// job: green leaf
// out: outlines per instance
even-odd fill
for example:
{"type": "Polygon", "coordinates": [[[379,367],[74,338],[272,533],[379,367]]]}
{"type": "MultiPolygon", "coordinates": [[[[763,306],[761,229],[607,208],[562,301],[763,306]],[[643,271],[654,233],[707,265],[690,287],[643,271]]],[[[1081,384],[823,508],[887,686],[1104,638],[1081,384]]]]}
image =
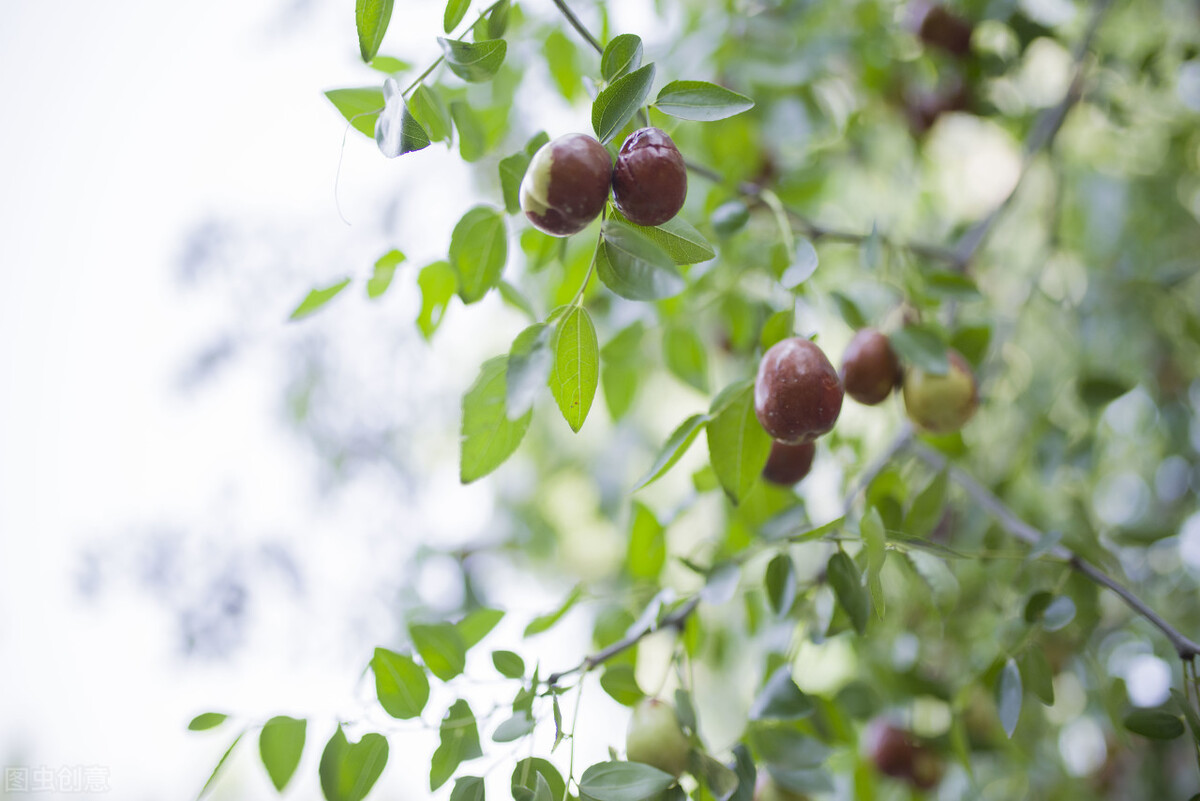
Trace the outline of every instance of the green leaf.
{"type": "Polygon", "coordinates": [[[485,784],[483,778],[472,776],[464,776],[457,778],[449,801],[485,801],[485,784]]]}
{"type": "Polygon", "coordinates": [[[297,307],[292,312],[289,319],[293,321],[305,318],[319,310],[340,293],[349,285],[351,279],[347,277],[327,287],[312,289],[297,307]]]}
{"type": "Polygon", "coordinates": [[[246,731],[241,731],[234,739],[218,761],[206,782],[198,795],[198,799],[204,797],[211,789],[232,752],[244,735],[246,731]]]}
{"type": "Polygon", "coordinates": [[[694,121],[714,121],[737,115],[754,107],[754,101],[749,98],[718,85],[702,81],[678,80],[669,83],[660,90],[654,105],[661,112],[679,118],[694,121]]]}
{"type": "Polygon", "coordinates": [[[285,716],[274,716],[264,725],[259,738],[259,750],[261,760],[276,790],[282,792],[289,782],[300,762],[306,737],[306,721],[285,716]]]}
{"type": "Polygon", "coordinates": [[[650,63],[618,78],[598,94],[593,104],[591,117],[593,128],[601,142],[606,144],[610,140],[633,118],[646,99],[652,84],[655,72],[654,64],[650,63]]]}
{"type": "Polygon", "coordinates": [[[462,762],[477,758],[483,755],[480,744],[476,720],[466,700],[459,699],[452,704],[442,721],[439,729],[440,743],[432,758],[430,773],[430,789],[435,791],[451,777],[462,762]]]}
{"type": "Polygon", "coordinates": [[[489,360],[482,365],[479,376],[464,396],[462,406],[463,413],[461,434],[460,479],[464,484],[474,481],[493,471],[515,452],[530,424],[532,412],[528,412],[518,420],[510,421],[506,414],[506,373],[507,357],[501,356],[489,360]]]}
{"type": "Polygon", "coordinates": [[[780,770],[809,770],[824,766],[831,753],[831,749],[820,741],[799,731],[788,728],[756,724],[750,728],[750,741],[761,760],[767,762],[772,776],[777,777],[780,770]]]}
{"type": "Polygon", "coordinates": [[[661,225],[653,227],[634,224],[614,209],[611,214],[612,219],[640,233],[660,248],[677,265],[686,265],[704,262],[715,258],[716,254],[712,246],[698,230],[678,216],[661,225]]]}
{"type": "Polygon", "coordinates": [[[502,0],[495,4],[487,16],[487,22],[486,39],[498,39],[504,35],[508,26],[511,7],[510,0],[502,0]]]}
{"type": "Polygon", "coordinates": [[[450,106],[451,115],[459,134],[459,146],[460,156],[467,162],[475,162],[482,158],[487,149],[487,136],[482,124],[474,110],[464,101],[453,101],[450,106]]]}
{"type": "Polygon", "coordinates": [[[707,414],[695,414],[683,422],[670,436],[660,451],[650,468],[634,487],[634,491],[642,488],[656,480],[669,470],[686,452],[709,418],[707,414]]]}
{"type": "Polygon", "coordinates": [[[719,237],[729,237],[741,230],[748,222],[750,217],[749,210],[743,201],[735,199],[726,202],[717,207],[710,215],[710,223],[719,237]]]}
{"type": "Polygon", "coordinates": [[[1042,626],[1048,631],[1056,631],[1063,628],[1073,620],[1076,614],[1076,608],[1073,600],[1066,595],[1057,597],[1052,600],[1042,614],[1042,626]]]}
{"type": "Polygon", "coordinates": [[[639,501],[634,501],[632,505],[631,524],[628,551],[628,565],[629,573],[632,578],[652,581],[657,579],[665,565],[666,549],[665,528],[656,518],[651,510],[639,501]]]}
{"type": "Polygon", "coordinates": [[[375,57],[388,27],[393,7],[393,0],[356,0],[356,24],[362,60],[369,64],[375,57]]]}
{"type": "Polygon", "coordinates": [[[413,65],[408,62],[394,57],[376,55],[371,61],[369,65],[372,68],[382,73],[392,75],[410,70],[413,65]]]}
{"type": "Polygon", "coordinates": [[[375,262],[373,273],[367,284],[367,293],[369,298],[376,299],[386,292],[392,282],[396,268],[405,261],[406,257],[401,251],[393,249],[382,256],[375,262]]]}
{"type": "MultiPolygon", "coordinates": [[[[706,429],[710,462],[725,493],[736,506],[759,481],[771,450],[771,439],[757,419],[754,408],[754,388],[751,382],[739,382],[740,388],[719,412],[715,402],[706,429]]],[[[671,336],[673,329],[668,329],[667,336],[671,336]]],[[[672,361],[668,349],[668,364],[672,361]]],[[[701,345],[700,356],[705,356],[701,345]]],[[[678,329],[687,333],[691,329],[678,329]]]]}
{"type": "Polygon", "coordinates": [[[606,762],[593,765],[585,770],[579,783],[581,801],[642,801],[657,795],[676,783],[676,777],[648,765],[634,762],[606,762]]]}
{"type": "Polygon", "coordinates": [[[502,279],[497,286],[501,297],[505,304],[519,311],[532,321],[537,322],[537,315],[529,299],[514,285],[502,279]]]}
{"type": "Polygon", "coordinates": [[[349,123],[356,129],[368,137],[374,138],[377,118],[385,106],[384,94],[380,87],[361,87],[329,90],[324,94],[349,123]]]}
{"type": "Polygon", "coordinates": [[[905,517],[904,524],[904,531],[911,536],[924,538],[930,535],[941,518],[948,486],[948,471],[942,470],[918,493],[905,517]]]}
{"type": "Polygon", "coordinates": [[[548,614],[537,617],[525,628],[523,636],[527,638],[545,631],[554,626],[574,605],[582,596],[582,586],[576,586],[556,610],[548,614]]]}
{"type": "Polygon", "coordinates": [[[880,576],[886,556],[886,530],[877,508],[872,507],[864,516],[860,523],[860,531],[867,559],[867,583],[876,612],[882,618],[884,611],[884,599],[880,576]]]}
{"type": "Polygon", "coordinates": [[[930,292],[940,296],[965,301],[978,300],[981,296],[975,282],[967,276],[956,272],[939,271],[926,276],[927,287],[930,292]]]}
{"type": "Polygon", "coordinates": [[[1124,718],[1123,724],[1127,730],[1148,738],[1159,740],[1170,740],[1181,736],[1185,731],[1183,722],[1178,715],[1163,710],[1153,709],[1136,709],[1124,718]]]}
{"type": "Polygon", "coordinates": [[[808,717],[813,713],[815,706],[811,698],[800,690],[793,680],[790,667],[784,666],[776,669],[752,704],[749,715],[751,720],[795,720],[808,717]]]}
{"type": "Polygon", "coordinates": [[[768,601],[772,610],[778,615],[784,614],[791,609],[796,597],[796,582],[794,566],[790,556],[785,553],[778,553],[767,566],[764,580],[768,601]]]}
{"type": "Polygon", "coordinates": [[[506,42],[502,39],[487,40],[475,43],[470,43],[439,37],[438,41],[442,48],[448,66],[459,77],[468,82],[484,82],[490,80],[498,71],[504,61],[506,53],[506,42]]]}
{"type": "Polygon", "coordinates": [[[538,393],[548,383],[554,364],[554,356],[551,345],[554,329],[542,322],[525,329],[514,341],[510,349],[506,373],[506,414],[510,420],[519,418],[531,409],[538,393]]]}
{"type": "Polygon", "coordinates": [[[450,264],[454,269],[458,279],[459,294],[465,304],[470,304],[482,299],[487,292],[498,284],[507,259],[507,234],[503,215],[500,211],[489,206],[480,205],[469,210],[456,225],[452,234],[449,252],[450,264]]]}
{"type": "Polygon", "coordinates": [[[428,134],[410,111],[403,97],[398,84],[393,78],[388,78],[384,85],[385,107],[376,120],[374,132],[375,141],[381,153],[388,158],[393,158],[428,147],[430,143],[428,134]]]}
{"type": "Polygon", "coordinates": [[[708,754],[694,751],[696,764],[691,771],[702,779],[715,798],[726,798],[734,792],[738,785],[738,778],[736,773],[730,768],[708,754]]]}
{"type": "Polygon", "coordinates": [[[434,142],[449,141],[452,131],[452,121],[449,111],[436,90],[421,84],[414,91],[409,100],[409,111],[423,130],[427,133],[429,139],[434,142]]]}
{"type": "Polygon", "coordinates": [[[466,653],[467,647],[455,626],[447,623],[431,624],[414,624],[409,626],[409,633],[415,647],[426,667],[436,676],[443,681],[447,681],[461,674],[465,666],[466,653]]]}
{"type": "Polygon", "coordinates": [[[227,714],[222,713],[206,712],[195,716],[189,723],[187,727],[189,731],[202,731],[211,729],[216,727],[223,723],[228,718],[227,714]]]}
{"type": "Polygon", "coordinates": [[[559,318],[551,346],[553,354],[553,369],[550,379],[551,391],[565,419],[573,431],[578,432],[586,419],[594,398],[599,378],[599,350],[596,332],[588,311],[581,306],[571,306],[568,311],[559,318]]]}
{"type": "Polygon", "coordinates": [[[494,742],[505,743],[520,739],[532,732],[535,727],[535,722],[531,718],[528,713],[522,710],[500,724],[493,733],[492,738],[494,742]]]}
{"type": "Polygon", "coordinates": [[[682,381],[702,392],[708,392],[708,353],[695,328],[672,325],[665,330],[663,337],[664,356],[668,370],[682,381]]]}
{"type": "Polygon", "coordinates": [[[524,789],[532,793],[536,792],[539,778],[547,784],[554,799],[563,799],[566,786],[564,781],[556,767],[545,759],[537,757],[528,757],[519,761],[515,767],[511,779],[511,788],[513,797],[517,798],[517,790],[524,789]]]}
{"type": "Polygon", "coordinates": [[[889,341],[903,361],[909,363],[925,372],[936,375],[946,375],[949,369],[946,347],[939,334],[932,327],[913,325],[901,329],[890,335],[889,341]]]}
{"type": "Polygon", "coordinates": [[[941,558],[933,554],[915,550],[904,551],[904,556],[931,591],[935,604],[944,611],[954,608],[959,596],[959,584],[953,573],[941,558]]]}
{"type": "Polygon", "coordinates": [[[1023,684],[1027,687],[1045,704],[1049,706],[1054,704],[1053,674],[1048,661],[1043,650],[1035,644],[1031,644],[1022,654],[1018,664],[1023,684]]]}
{"type": "Polygon", "coordinates": [[[1090,407],[1097,408],[1107,405],[1131,390],[1134,386],[1117,377],[1097,374],[1089,374],[1081,377],[1077,383],[1078,392],[1082,400],[1090,407]]]}
{"type": "Polygon", "coordinates": [[[543,47],[543,54],[552,79],[562,97],[572,103],[583,87],[583,76],[580,66],[578,49],[574,41],[561,30],[556,28],[546,36],[543,47]]]}
{"type": "Polygon", "coordinates": [[[638,36],[631,34],[622,34],[613,38],[604,49],[601,59],[601,73],[604,81],[610,83],[618,78],[635,70],[641,65],[643,50],[642,40],[638,36]]]}
{"type": "Polygon", "coordinates": [[[504,616],[504,611],[488,608],[479,608],[468,613],[454,625],[466,649],[470,649],[481,641],[500,621],[504,616]]]}
{"type": "Polygon", "coordinates": [[[1019,668],[1013,659],[1009,658],[1001,672],[996,689],[996,702],[1001,723],[1008,737],[1012,737],[1020,717],[1023,698],[1023,688],[1019,668]]]}
{"type": "Polygon", "coordinates": [[[522,657],[512,651],[502,650],[492,652],[492,660],[495,667],[499,673],[507,678],[514,679],[518,679],[524,677],[525,667],[522,657]]]}
{"type": "Polygon", "coordinates": [[[453,269],[447,261],[439,261],[428,265],[421,270],[418,276],[418,285],[422,295],[422,305],[416,322],[424,338],[428,341],[439,326],[449,302],[457,290],[457,278],[453,269]]]}
{"type": "Polygon", "coordinates": [[[843,293],[834,290],[829,295],[838,308],[839,314],[850,328],[857,330],[867,325],[866,317],[855,301],[843,293]]]}
{"type": "Polygon", "coordinates": [[[632,300],[657,300],[677,295],[687,284],[676,268],[671,256],[645,234],[629,225],[608,219],[602,227],[602,242],[596,253],[598,275],[611,290],[622,297],[632,300]]]}
{"type": "Polygon", "coordinates": [[[760,343],[764,351],[781,341],[794,335],[794,308],[773,313],[764,324],[760,336],[760,343]]]}
{"type": "Polygon", "coordinates": [[[506,210],[510,214],[516,214],[521,211],[519,195],[520,186],[531,160],[530,156],[525,151],[520,151],[501,160],[498,169],[506,210]]]}
{"type": "Polygon", "coordinates": [[[790,257],[790,263],[780,276],[780,282],[783,287],[789,290],[794,290],[810,278],[815,272],[819,264],[819,258],[814,245],[806,237],[796,237],[794,250],[790,257]]]}
{"type": "Polygon", "coordinates": [[[470,0],[448,0],[444,14],[443,24],[445,33],[449,34],[456,28],[465,16],[470,4],[470,0]]]}
{"type": "Polygon", "coordinates": [[[625,664],[608,667],[602,675],[600,682],[604,691],[620,704],[631,707],[635,705],[645,697],[645,693],[641,690],[637,683],[633,667],[625,664]]]}
{"type": "Polygon", "coordinates": [[[411,719],[419,716],[428,701],[430,689],[425,671],[409,657],[383,648],[376,648],[370,666],[375,675],[376,693],[381,705],[388,714],[399,719],[411,719]]]}
{"type": "Polygon", "coordinates": [[[839,550],[832,555],[827,566],[827,577],[839,603],[848,615],[856,631],[860,634],[865,632],[868,616],[868,599],[862,588],[861,575],[857,566],[847,554],[839,550]]]}
{"type": "Polygon", "coordinates": [[[320,762],[319,773],[322,790],[327,801],[361,801],[369,792],[386,766],[389,754],[388,740],[378,733],[366,733],[359,742],[349,743],[340,725],[325,747],[320,762]]]}
{"type": "Polygon", "coordinates": [[[1200,716],[1192,705],[1187,697],[1177,689],[1171,688],[1171,695],[1177,706],[1183,714],[1195,741],[1200,745],[1200,716]]]}

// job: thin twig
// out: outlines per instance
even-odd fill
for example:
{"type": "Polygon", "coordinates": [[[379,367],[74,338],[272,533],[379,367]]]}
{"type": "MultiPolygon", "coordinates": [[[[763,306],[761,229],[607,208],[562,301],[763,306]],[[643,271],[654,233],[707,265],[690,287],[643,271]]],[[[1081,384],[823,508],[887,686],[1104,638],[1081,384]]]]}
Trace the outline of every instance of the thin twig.
{"type": "Polygon", "coordinates": [[[564,0],[552,0],[556,6],[572,26],[587,42],[597,53],[602,55],[604,51],[603,47],[565,3],[564,0]]]}
{"type": "MultiPolygon", "coordinates": [[[[948,459],[938,452],[920,443],[914,443],[913,450],[915,455],[934,469],[948,469],[949,477],[957,484],[980,506],[998,520],[1003,529],[1012,536],[1032,546],[1043,540],[1043,533],[1018,517],[1000,499],[963,470],[949,465],[948,459]]],[[[1068,548],[1058,545],[1049,552],[1063,559],[1074,569],[1098,584],[1114,592],[1133,610],[1161,631],[1168,639],[1182,660],[1191,661],[1200,653],[1200,645],[1187,637],[1170,624],[1125,586],[1068,548]]]]}
{"type": "Polygon", "coordinates": [[[858,477],[845,496],[843,504],[843,515],[848,516],[852,505],[858,494],[866,490],[874,480],[901,451],[905,450],[912,442],[914,433],[911,425],[905,423],[886,450],[864,471],[858,477]]]}
{"type": "Polygon", "coordinates": [[[587,657],[576,666],[550,675],[545,681],[548,686],[554,686],[562,679],[568,676],[589,671],[629,649],[654,632],[667,628],[680,629],[699,604],[701,598],[697,595],[692,597],[681,606],[659,622],[651,621],[641,629],[628,635],[622,639],[587,657]]]}
{"type": "Polygon", "coordinates": [[[1023,163],[1017,179],[1008,195],[989,214],[966,231],[958,241],[954,250],[955,266],[958,271],[964,271],[1000,218],[1014,199],[1029,172],[1033,162],[1039,153],[1051,145],[1062,127],[1069,112],[1082,97],[1086,58],[1105,12],[1110,4],[1110,0],[1098,0],[1093,9],[1093,13],[1087,29],[1074,54],[1074,73],[1066,94],[1058,104],[1044,111],[1037,119],[1026,143],[1023,163]]]}

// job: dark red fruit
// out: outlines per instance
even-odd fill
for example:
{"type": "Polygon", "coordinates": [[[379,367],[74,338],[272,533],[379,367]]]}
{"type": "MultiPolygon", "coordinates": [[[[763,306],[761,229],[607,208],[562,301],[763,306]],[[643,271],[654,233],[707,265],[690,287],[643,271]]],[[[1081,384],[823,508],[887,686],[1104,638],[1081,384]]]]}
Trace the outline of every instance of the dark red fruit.
{"type": "Polygon", "coordinates": [[[843,390],[836,371],[819,347],[807,339],[797,337],[783,340],[770,348],[760,362],[755,384],[755,413],[763,427],[772,438],[791,445],[821,436],[832,429],[839,415],[843,400],[843,390]]]}
{"type": "Polygon", "coordinates": [[[958,16],[941,5],[923,0],[917,0],[909,5],[908,13],[910,29],[928,46],[938,48],[959,57],[969,54],[973,28],[970,22],[958,16]]]}
{"type": "Polygon", "coordinates": [[[642,226],[656,226],[671,220],[682,207],[687,194],[687,174],[684,159],[669,136],[658,128],[648,127],[637,130],[626,139],[618,153],[612,178],[613,194],[616,207],[630,221],[642,226]]]}
{"type": "Polygon", "coordinates": [[[794,445],[773,440],[768,459],[762,473],[764,479],[778,485],[791,486],[803,479],[810,471],[815,453],[815,444],[809,440],[794,445]]]}
{"type": "Polygon", "coordinates": [[[886,335],[874,329],[868,328],[859,331],[850,342],[844,355],[841,375],[845,392],[856,401],[865,405],[876,405],[885,400],[900,382],[902,375],[900,363],[886,335]]]}
{"type": "Polygon", "coordinates": [[[865,743],[867,755],[880,773],[895,778],[906,780],[915,787],[926,790],[931,789],[939,783],[943,774],[943,766],[941,758],[937,753],[919,742],[909,732],[878,718],[868,726],[865,737],[865,743]]]}
{"type": "Polygon", "coordinates": [[[567,134],[547,143],[533,156],[520,187],[520,205],[530,222],[541,231],[554,236],[568,236],[583,229],[600,214],[607,200],[612,178],[612,160],[607,150],[595,138],[582,134],[567,134]]]}

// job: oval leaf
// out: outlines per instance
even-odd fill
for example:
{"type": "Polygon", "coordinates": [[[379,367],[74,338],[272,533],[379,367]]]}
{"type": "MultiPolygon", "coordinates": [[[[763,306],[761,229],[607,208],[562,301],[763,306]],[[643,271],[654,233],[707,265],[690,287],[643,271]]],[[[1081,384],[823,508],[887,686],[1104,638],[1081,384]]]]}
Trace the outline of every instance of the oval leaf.
{"type": "Polygon", "coordinates": [[[615,209],[610,217],[617,221],[640,233],[662,249],[676,266],[700,263],[715,258],[716,253],[712,246],[698,230],[678,216],[656,227],[640,226],[632,223],[615,209]]]}
{"type": "Polygon", "coordinates": [[[357,130],[369,137],[374,137],[377,117],[386,105],[382,89],[378,87],[361,87],[329,90],[324,94],[349,123],[357,130]]]}
{"type": "Polygon", "coordinates": [[[861,634],[865,631],[868,617],[868,600],[861,583],[861,575],[857,566],[849,556],[840,550],[831,556],[827,566],[827,577],[841,607],[845,610],[857,632],[861,634]]]}
{"type": "Polygon", "coordinates": [[[264,726],[260,734],[259,743],[260,757],[275,788],[280,792],[284,790],[298,766],[302,755],[306,734],[306,721],[285,716],[277,716],[270,719],[264,726]]]}
{"type": "Polygon", "coordinates": [[[509,421],[506,412],[506,373],[507,357],[500,356],[484,363],[477,378],[463,398],[460,456],[460,480],[465,484],[477,480],[499,467],[518,447],[531,421],[532,411],[526,412],[519,420],[509,421]]]}
{"type": "Polygon", "coordinates": [[[223,723],[229,716],[223,713],[206,712],[195,716],[189,723],[187,729],[193,731],[201,731],[211,729],[216,727],[223,723]]]}
{"type": "Polygon", "coordinates": [[[376,733],[365,734],[358,743],[349,743],[340,725],[322,752],[319,773],[322,790],[327,801],[361,801],[369,792],[386,766],[389,752],[387,739],[376,733]]]}
{"type": "Polygon", "coordinates": [[[525,669],[523,659],[517,654],[511,651],[503,650],[492,652],[492,658],[493,664],[499,673],[507,678],[516,679],[523,677],[525,669]]]}
{"type": "Polygon", "coordinates": [[[409,110],[395,79],[389,77],[384,85],[385,107],[375,121],[374,136],[381,153],[386,157],[393,158],[428,147],[430,143],[429,136],[409,110]]]}
{"type": "Polygon", "coordinates": [[[311,315],[323,307],[349,285],[351,279],[347,277],[327,287],[312,289],[290,315],[289,320],[295,321],[311,315]]]}
{"type": "Polygon", "coordinates": [[[484,82],[490,80],[497,72],[503,63],[506,55],[506,42],[502,39],[494,39],[471,43],[439,37],[438,41],[442,48],[448,66],[459,77],[468,82],[484,82]]]}
{"type": "Polygon", "coordinates": [[[676,777],[648,765],[634,762],[606,762],[590,766],[582,775],[579,785],[581,799],[590,799],[594,801],[641,801],[661,793],[676,782],[676,777]]]}
{"type": "Polygon", "coordinates": [[[363,61],[369,63],[375,58],[388,27],[393,8],[393,0],[356,0],[356,24],[360,47],[360,54],[363,61]]]}
{"type": "Polygon", "coordinates": [[[946,346],[938,334],[930,328],[921,326],[908,326],[897,331],[890,335],[889,340],[901,359],[928,373],[945,376],[949,369],[946,351],[946,346]]]}
{"type": "Polygon", "coordinates": [[[549,381],[554,365],[554,354],[550,347],[554,329],[544,323],[538,323],[526,329],[514,340],[510,349],[506,371],[506,414],[510,420],[518,419],[532,408],[536,395],[549,381]]]}
{"type": "Polygon", "coordinates": [[[1124,719],[1123,724],[1128,730],[1147,738],[1161,740],[1175,739],[1184,733],[1184,725],[1179,716],[1162,710],[1140,709],[1132,712],[1124,719]]]}
{"type": "Polygon", "coordinates": [[[638,36],[631,34],[622,34],[612,39],[604,49],[601,60],[601,73],[604,81],[610,83],[622,76],[639,68],[641,64],[643,52],[642,40],[638,36]]]}
{"type": "Polygon", "coordinates": [[[410,719],[419,716],[429,698],[429,684],[424,670],[409,657],[383,648],[376,648],[370,666],[374,672],[377,696],[384,710],[393,717],[400,719],[410,719]]]}
{"type": "Polygon", "coordinates": [[[470,0],[448,0],[444,14],[444,32],[448,34],[455,29],[465,16],[470,4],[470,0]]]}
{"type": "Polygon", "coordinates": [[[593,402],[599,378],[599,349],[595,328],[587,311],[582,306],[572,306],[559,320],[551,348],[553,355],[553,371],[550,378],[551,391],[564,417],[574,432],[578,432],[586,418],[593,402]]]}
{"type": "Polygon", "coordinates": [[[409,626],[409,633],[415,647],[426,667],[436,676],[443,681],[447,681],[461,674],[465,666],[467,648],[456,627],[450,624],[441,623],[431,625],[415,624],[409,626]]]}
{"type": "Polygon", "coordinates": [[[773,611],[778,615],[786,613],[791,607],[795,600],[796,592],[796,581],[793,562],[786,553],[780,553],[774,557],[768,565],[765,576],[765,586],[769,603],[773,611]]]}
{"type": "Polygon", "coordinates": [[[759,481],[771,450],[771,439],[757,419],[754,407],[754,390],[752,385],[748,384],[708,421],[706,429],[710,462],[722,487],[733,504],[738,504],[759,481]]]}
{"type": "Polygon", "coordinates": [[[698,435],[701,428],[708,420],[708,415],[702,414],[695,414],[683,422],[670,436],[660,451],[651,467],[634,488],[635,491],[644,487],[656,480],[674,465],[684,454],[698,435]]]}
{"type": "Polygon", "coordinates": [[[669,83],[661,89],[654,104],[659,111],[678,118],[695,121],[714,121],[737,115],[754,107],[754,101],[747,97],[715,84],[702,81],[678,80],[669,83]]]}
{"type": "Polygon", "coordinates": [[[643,233],[626,224],[610,220],[602,227],[602,242],[596,253],[598,276],[614,293],[631,300],[658,300],[676,295],[685,288],[686,282],[679,273],[670,255],[643,233]]]}
{"type": "Polygon", "coordinates": [[[1012,737],[1019,720],[1023,699],[1023,690],[1021,676],[1016,662],[1010,658],[1006,663],[1000,675],[996,690],[997,706],[1001,723],[1008,737],[1012,737]]]}
{"type": "Polygon", "coordinates": [[[476,302],[499,283],[504,266],[507,260],[507,235],[503,213],[489,206],[480,205],[469,210],[455,226],[450,243],[449,260],[458,277],[458,292],[464,303],[468,304],[476,302]]]}
{"type": "Polygon", "coordinates": [[[650,63],[617,79],[599,93],[593,104],[591,117],[594,130],[602,143],[607,143],[632,119],[644,102],[652,85],[655,72],[654,64],[650,63]]]}

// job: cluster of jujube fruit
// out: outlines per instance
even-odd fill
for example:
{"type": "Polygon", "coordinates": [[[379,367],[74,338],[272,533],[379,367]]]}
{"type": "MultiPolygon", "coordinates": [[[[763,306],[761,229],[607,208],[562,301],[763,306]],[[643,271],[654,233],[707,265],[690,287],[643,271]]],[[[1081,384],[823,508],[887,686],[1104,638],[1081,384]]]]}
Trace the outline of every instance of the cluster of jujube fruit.
{"type": "Polygon", "coordinates": [[[816,343],[801,337],[786,338],[769,348],[760,361],[754,388],[755,415],[774,442],[762,476],[772,483],[791,486],[804,478],[812,467],[816,439],[832,430],[840,413],[845,393],[864,406],[881,404],[897,387],[901,387],[907,415],[920,429],[940,435],[959,430],[974,414],[979,402],[977,380],[965,359],[956,350],[947,352],[948,369],[942,376],[913,366],[903,367],[886,334],[868,327],[857,332],[845,351],[840,375],[816,343]]]}
{"type": "Polygon", "coordinates": [[[625,140],[614,162],[606,148],[597,140],[585,134],[570,134],[559,137],[541,147],[532,158],[520,188],[520,205],[529,220],[537,229],[554,236],[567,236],[580,232],[602,212],[611,190],[615,206],[626,219],[641,226],[658,226],[672,219],[682,207],[686,197],[687,175],[684,159],[670,137],[658,128],[646,127],[635,131],[625,140]]]}

